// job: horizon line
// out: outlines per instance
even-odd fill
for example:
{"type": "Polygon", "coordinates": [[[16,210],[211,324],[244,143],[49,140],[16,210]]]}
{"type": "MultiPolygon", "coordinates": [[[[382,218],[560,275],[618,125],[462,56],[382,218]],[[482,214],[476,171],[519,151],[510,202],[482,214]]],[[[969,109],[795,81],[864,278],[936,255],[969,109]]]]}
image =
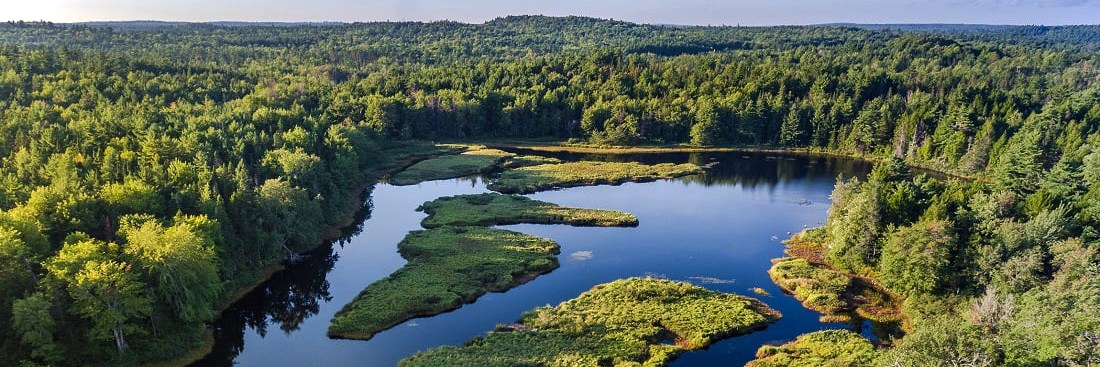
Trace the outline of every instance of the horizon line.
{"type": "Polygon", "coordinates": [[[66,22],[54,21],[44,19],[36,20],[19,19],[1,20],[7,23],[23,22],[28,23],[44,23],[74,25],[89,24],[124,23],[131,23],[206,24],[216,25],[221,23],[262,24],[285,24],[290,25],[317,24],[346,25],[380,23],[455,23],[471,25],[483,25],[494,21],[511,17],[539,17],[563,19],[568,18],[583,18],[604,21],[610,21],[653,26],[700,27],[750,27],[819,26],[980,26],[1003,27],[1050,27],[1095,26],[1100,24],[1080,23],[1047,24],[1035,23],[967,23],[945,22],[915,22],[911,23],[899,22],[868,23],[844,21],[815,23],[784,23],[747,25],[735,24],[705,24],[652,23],[618,19],[579,15],[565,15],[515,14],[492,18],[479,22],[446,19],[358,20],[353,21],[339,20],[236,20],[229,19],[217,20],[202,20],[130,19],[88,20],[66,22]]]}

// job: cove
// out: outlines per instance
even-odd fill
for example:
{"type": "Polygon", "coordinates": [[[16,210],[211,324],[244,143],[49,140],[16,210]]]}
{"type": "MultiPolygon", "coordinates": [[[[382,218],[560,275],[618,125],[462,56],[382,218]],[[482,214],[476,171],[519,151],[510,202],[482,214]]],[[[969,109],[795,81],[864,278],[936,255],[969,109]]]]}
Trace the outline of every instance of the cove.
{"type": "MultiPolygon", "coordinates": [[[[639,275],[688,281],[707,288],[757,298],[784,315],[765,330],[721,341],[708,349],[684,354],[672,366],[740,365],[752,359],[759,345],[787,341],[812,330],[851,328],[851,325],[819,323],[820,314],[802,307],[794,298],[783,293],[767,276],[770,260],[784,255],[781,240],[802,229],[822,224],[829,206],[829,196],[838,175],[863,177],[871,168],[867,162],[831,157],[788,156],[769,153],[671,153],[624,155],[599,155],[539,152],[565,160],[639,161],[645,163],[692,163],[711,166],[704,174],[654,182],[574,188],[530,194],[531,198],[568,206],[617,210],[635,214],[641,224],[635,228],[593,228],[556,225],[516,225],[496,227],[556,240],[561,246],[560,268],[504,293],[490,293],[457,310],[432,317],[416,319],[379,333],[368,341],[328,339],[325,332],[333,315],[370,283],[390,274],[404,264],[395,247],[409,231],[419,229],[424,213],[414,211],[419,204],[444,196],[487,192],[484,176],[427,182],[411,186],[375,185],[364,207],[370,212],[346,238],[312,252],[301,262],[292,264],[232,306],[214,325],[216,343],[213,353],[193,366],[391,366],[414,353],[441,345],[457,345],[491,330],[496,324],[515,321],[526,310],[571,299],[597,284],[639,275]],[[754,295],[753,287],[764,288],[771,296],[754,295]]],[[[870,326],[855,325],[870,337],[870,326]]]]}

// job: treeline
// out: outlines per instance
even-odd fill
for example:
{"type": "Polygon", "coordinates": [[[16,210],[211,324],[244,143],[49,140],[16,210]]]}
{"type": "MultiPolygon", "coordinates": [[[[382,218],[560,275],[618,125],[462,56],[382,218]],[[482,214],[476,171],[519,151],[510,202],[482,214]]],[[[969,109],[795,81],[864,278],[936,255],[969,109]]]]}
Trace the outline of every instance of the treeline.
{"type": "MultiPolygon", "coordinates": [[[[395,159],[388,142],[415,139],[557,138],[599,143],[782,146],[879,157],[899,156],[908,163],[975,175],[987,170],[1019,197],[1012,221],[1058,210],[1078,221],[1088,194],[1074,169],[1085,166],[1098,122],[1097,55],[1088,51],[1098,27],[1061,28],[1048,44],[961,34],[919,34],[838,27],[665,27],[581,18],[509,17],[478,25],[449,22],[269,26],[184,25],[125,27],[15,23],[0,26],[0,285],[0,365],[128,364],[175,356],[193,346],[219,303],[269,265],[319,242],[322,228],[340,224],[356,207],[353,194],[372,166],[395,159]],[[1075,191],[1047,183],[1058,176],[1075,191]]],[[[897,227],[908,225],[928,209],[912,203],[888,219],[897,227]]],[[[902,197],[940,197],[934,183],[920,182],[902,197]]],[[[853,258],[852,269],[878,269],[876,250],[853,258]]],[[[1091,222],[1081,221],[1065,237],[1092,243],[1091,222]]],[[[959,294],[974,294],[984,284],[958,278],[959,294]]],[[[1044,261],[1044,285],[1057,264],[1044,261]]],[[[883,241],[881,232],[867,246],[883,241]]]]}
{"type": "Polygon", "coordinates": [[[471,63],[459,66],[401,66],[383,70],[338,90],[336,97],[344,116],[369,124],[386,136],[407,138],[518,137],[552,136],[607,144],[674,144],[806,147],[844,153],[879,156],[900,155],[913,162],[940,169],[969,173],[981,171],[1006,148],[1008,141],[1021,130],[1038,130],[1040,148],[1053,153],[1077,148],[1100,120],[1095,83],[1096,58],[1064,53],[1013,53],[995,48],[979,48],[945,40],[910,35],[888,41],[786,51],[746,51],[672,57],[601,52],[573,55],[523,58],[510,63],[471,63]]]}
{"type": "MultiPolygon", "coordinates": [[[[1100,192],[1100,149],[1086,148],[1067,155],[1034,186],[1025,186],[1016,174],[994,175],[987,181],[940,181],[912,175],[899,158],[877,165],[866,181],[852,180],[839,182],[833,194],[833,205],[825,228],[811,232],[816,241],[828,244],[825,257],[835,267],[872,278],[906,298],[903,308],[912,319],[912,332],[881,356],[880,365],[922,366],[931,365],[1012,366],[1083,366],[1100,362],[1100,276],[1100,254],[1096,195],[1100,192]]],[[[1015,171],[1021,163],[1032,175],[1041,171],[1039,154],[991,168],[991,172],[1015,171]]]]}
{"type": "MultiPolygon", "coordinates": [[[[1100,28],[1087,26],[1057,28],[1011,27],[986,32],[934,33],[875,32],[841,27],[662,27],[583,18],[509,17],[478,25],[449,22],[352,24],[343,26],[228,27],[200,24],[119,30],[90,26],[7,25],[8,39],[84,49],[97,58],[123,53],[141,61],[139,67],[153,73],[174,73],[181,68],[198,75],[205,69],[240,71],[252,79],[303,89],[323,89],[302,105],[306,110],[324,103],[330,116],[369,126],[384,137],[435,139],[550,137],[611,144],[672,144],[798,147],[880,157],[898,155],[915,164],[962,174],[978,173],[1000,157],[1011,137],[1022,130],[1037,130],[1040,149],[1051,154],[1047,167],[1063,152],[1078,148],[1100,118],[1096,84],[1100,61],[1090,48],[1100,28]],[[1019,34],[1059,35],[1051,41],[1033,42],[1019,34]]],[[[219,104],[253,86],[235,85],[236,90],[207,95],[219,104]]],[[[0,97],[20,84],[10,78],[0,86],[0,97]]],[[[221,83],[243,76],[225,72],[221,83]]]]}
{"type": "Polygon", "coordinates": [[[123,364],[156,360],[185,353],[196,345],[204,327],[227,297],[252,281],[270,264],[320,243],[323,229],[341,224],[359,207],[355,188],[364,183],[370,168],[389,159],[378,152],[387,145],[373,137],[372,129],[327,116],[318,103],[328,88],[304,89],[307,77],[288,74],[282,80],[265,80],[242,71],[173,64],[156,68],[121,55],[10,47],[0,50],[0,156],[4,157],[0,173],[0,334],[0,365],[54,365],[123,364]]]}

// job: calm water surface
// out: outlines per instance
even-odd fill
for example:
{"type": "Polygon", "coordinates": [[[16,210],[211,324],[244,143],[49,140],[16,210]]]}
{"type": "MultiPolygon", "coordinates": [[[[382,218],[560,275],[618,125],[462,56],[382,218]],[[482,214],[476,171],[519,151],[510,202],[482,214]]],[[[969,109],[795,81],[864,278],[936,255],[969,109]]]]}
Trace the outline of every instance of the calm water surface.
{"type": "Polygon", "coordinates": [[[311,253],[304,261],[290,266],[237,303],[214,324],[217,343],[213,353],[195,366],[259,366],[390,367],[418,351],[442,345],[457,345],[491,330],[498,323],[515,321],[525,310],[568,300],[598,284],[632,276],[649,276],[688,281],[715,290],[757,297],[784,315],[765,330],[719,342],[707,350],[685,353],[672,366],[743,366],[763,344],[784,342],[808,331],[852,326],[819,323],[819,314],[806,309],[772,283],[766,273],[772,259],[783,255],[780,240],[801,229],[821,225],[829,205],[829,196],[838,175],[863,176],[871,169],[867,163],[843,159],[744,153],[619,155],[618,156],[559,154],[561,158],[629,161],[715,163],[705,174],[675,180],[608,186],[574,188],[531,194],[532,198],[570,206],[621,210],[633,213],[641,220],[638,228],[584,228],[543,225],[518,225],[501,227],[556,240],[561,246],[560,268],[505,293],[491,293],[453,312],[413,320],[377,335],[369,341],[333,340],[326,337],[326,328],[334,314],[370,283],[386,276],[406,263],[397,252],[397,245],[408,231],[419,229],[423,214],[413,210],[422,203],[442,196],[487,192],[482,179],[470,178],[429,182],[414,186],[376,185],[367,202],[367,218],[346,239],[311,253]],[[772,296],[756,296],[750,289],[756,287],[766,289],[772,296]]]}

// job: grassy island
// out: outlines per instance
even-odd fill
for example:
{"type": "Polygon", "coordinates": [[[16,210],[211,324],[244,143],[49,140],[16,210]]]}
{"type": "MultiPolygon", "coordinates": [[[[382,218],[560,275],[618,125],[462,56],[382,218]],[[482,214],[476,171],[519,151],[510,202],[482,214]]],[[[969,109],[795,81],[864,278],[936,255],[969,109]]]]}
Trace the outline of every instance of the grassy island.
{"type": "Polygon", "coordinates": [[[807,240],[804,231],[787,241],[787,253],[792,256],[773,260],[773,265],[768,272],[770,277],[786,292],[790,293],[806,307],[824,314],[821,321],[832,322],[847,322],[855,315],[878,322],[891,322],[900,321],[905,317],[900,310],[901,300],[897,296],[866,279],[831,267],[823,259],[822,252],[825,248],[820,244],[807,240]]]}
{"type": "Polygon", "coordinates": [[[613,162],[579,161],[556,164],[548,164],[524,167],[503,172],[500,178],[488,186],[491,190],[512,194],[521,194],[559,188],[600,185],[615,185],[627,182],[642,182],[673,178],[702,173],[702,167],[692,164],[673,164],[667,163],[652,165],[633,162],[613,162]]]}
{"type": "Polygon", "coordinates": [[[550,240],[509,231],[479,227],[445,227],[411,232],[399,245],[400,254],[410,261],[393,274],[368,286],[355,299],[336,314],[328,331],[330,337],[354,339],[370,339],[376,333],[415,317],[433,315],[457,308],[488,292],[506,290],[557,267],[558,244],[550,240]]]}
{"type": "Polygon", "coordinates": [[[501,165],[502,168],[509,169],[547,164],[558,164],[563,162],[560,159],[534,155],[523,155],[521,156],[516,156],[508,160],[501,165]]]}
{"type": "Polygon", "coordinates": [[[419,209],[430,215],[421,223],[426,228],[435,228],[443,226],[489,226],[525,223],[546,224],[567,224],[577,226],[610,226],[629,227],[638,225],[638,220],[634,215],[619,211],[563,207],[559,205],[536,200],[521,196],[487,193],[485,194],[461,195],[441,198],[425,203],[419,209]]]}
{"type": "Polygon", "coordinates": [[[421,161],[398,173],[389,178],[388,182],[399,186],[412,185],[427,181],[456,178],[490,171],[514,155],[500,150],[475,147],[459,154],[448,155],[421,161]]]}
{"type": "Polygon", "coordinates": [[[876,355],[874,347],[870,341],[856,333],[846,330],[825,330],[801,335],[795,340],[781,346],[764,346],[759,349],[756,354],[757,359],[748,363],[745,367],[815,367],[824,366],[847,367],[863,367],[872,366],[876,355]]]}
{"type": "Polygon", "coordinates": [[[632,278],[599,285],[575,298],[554,307],[544,307],[526,313],[517,324],[500,325],[497,331],[476,339],[461,347],[445,346],[417,354],[401,362],[400,367],[476,366],[662,366],[685,351],[703,348],[723,338],[748,333],[763,327],[780,315],[759,301],[737,295],[714,292],[687,283],[664,280],[632,278]]]}

